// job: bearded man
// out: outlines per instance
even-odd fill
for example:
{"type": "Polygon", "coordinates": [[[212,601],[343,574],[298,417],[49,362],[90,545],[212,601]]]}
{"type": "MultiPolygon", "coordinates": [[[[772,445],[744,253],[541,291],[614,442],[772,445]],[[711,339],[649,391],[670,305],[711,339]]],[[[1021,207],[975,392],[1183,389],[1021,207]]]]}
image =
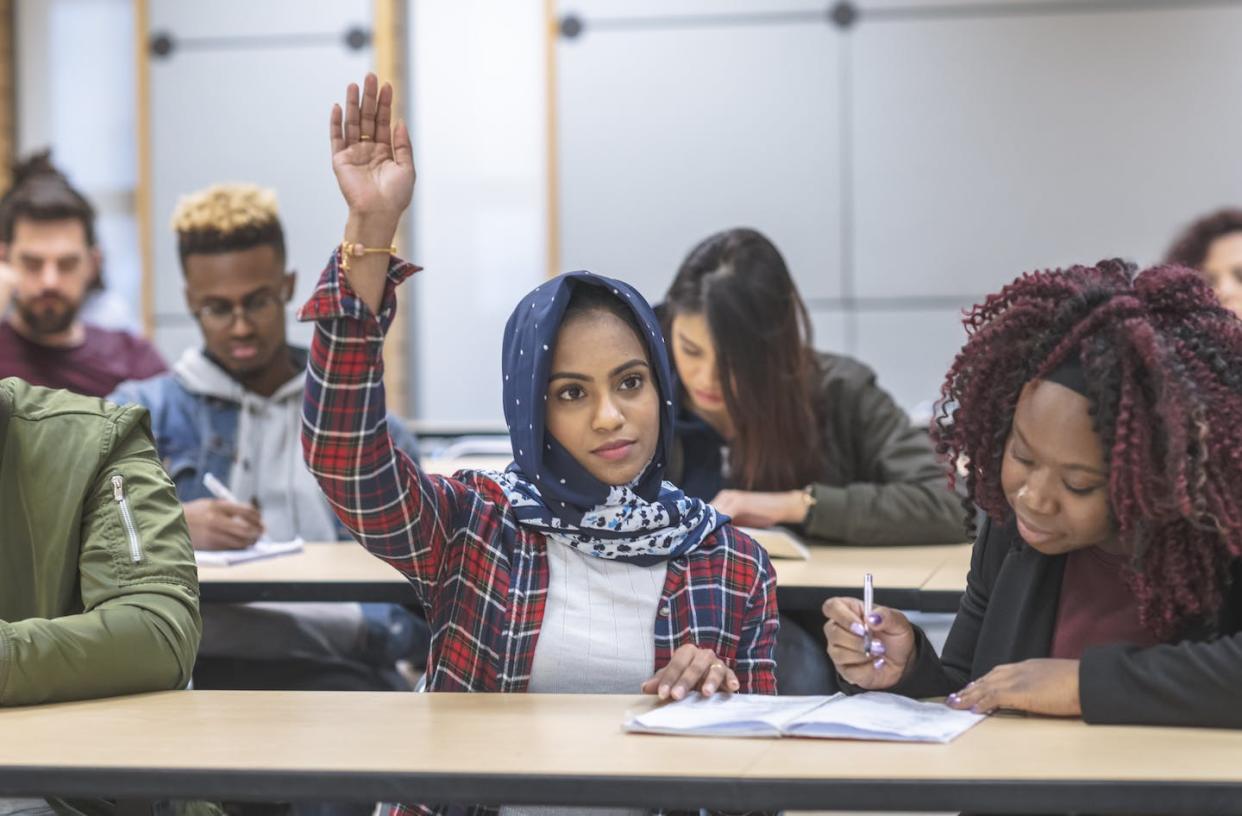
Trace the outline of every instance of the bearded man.
{"type": "Polygon", "coordinates": [[[0,202],[0,317],[0,378],[14,376],[36,385],[70,390],[84,395],[103,397],[125,380],[149,378],[166,370],[165,362],[148,342],[131,334],[85,324],[78,315],[91,286],[97,281],[102,258],[97,245],[94,208],[51,163],[47,152],[34,155],[14,168],[14,184],[0,202]]]}

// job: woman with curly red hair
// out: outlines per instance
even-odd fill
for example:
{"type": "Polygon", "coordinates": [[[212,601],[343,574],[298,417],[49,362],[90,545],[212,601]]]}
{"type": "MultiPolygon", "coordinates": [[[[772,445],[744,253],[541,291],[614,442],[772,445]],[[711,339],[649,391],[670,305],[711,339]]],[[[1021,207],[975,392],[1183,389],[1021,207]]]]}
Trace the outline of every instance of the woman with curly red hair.
{"type": "Polygon", "coordinates": [[[984,512],[963,600],[941,657],[899,611],[879,608],[864,622],[860,602],[835,597],[825,604],[829,654],[851,689],[884,689],[916,697],[948,695],[948,705],[987,712],[1001,708],[1084,718],[1087,722],[1242,727],[1242,436],[1242,324],[1222,306],[1200,276],[1185,268],[1164,265],[1140,273],[1120,261],[1025,275],[967,313],[968,341],[953,363],[942,390],[944,407],[933,431],[940,454],[963,464],[969,500],[984,512]]]}

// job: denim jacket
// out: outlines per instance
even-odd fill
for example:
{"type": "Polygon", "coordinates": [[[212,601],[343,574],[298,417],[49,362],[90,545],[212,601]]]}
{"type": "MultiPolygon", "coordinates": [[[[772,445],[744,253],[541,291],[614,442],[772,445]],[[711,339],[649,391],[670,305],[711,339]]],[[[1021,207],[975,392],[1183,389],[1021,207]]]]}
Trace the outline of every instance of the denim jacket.
{"type": "MultiPolygon", "coordinates": [[[[109,398],[118,404],[140,403],[150,411],[157,451],[176,486],[178,496],[183,503],[212,497],[201,479],[208,471],[226,480],[238,456],[238,430],[242,406],[239,402],[188,388],[176,371],[183,366],[180,361],[174,372],[146,380],[125,382],[109,398]]],[[[418,461],[417,438],[396,416],[389,414],[388,428],[395,446],[418,461]]],[[[291,347],[296,365],[305,364],[306,350],[291,347]]],[[[336,526],[338,540],[352,538],[338,520],[336,526]]]]}

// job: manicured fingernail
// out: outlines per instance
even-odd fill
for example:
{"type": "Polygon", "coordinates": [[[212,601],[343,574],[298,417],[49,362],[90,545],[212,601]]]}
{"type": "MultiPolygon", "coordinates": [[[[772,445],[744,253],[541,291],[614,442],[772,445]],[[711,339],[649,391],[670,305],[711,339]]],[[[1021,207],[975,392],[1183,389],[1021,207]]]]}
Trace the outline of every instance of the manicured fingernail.
{"type": "Polygon", "coordinates": [[[730,680],[729,685],[731,690],[735,691],[740,687],[739,681],[735,680],[730,680]]]}
{"type": "Polygon", "coordinates": [[[851,632],[861,637],[865,635],[865,629],[861,623],[857,622],[852,622],[849,628],[851,632]]]}
{"type": "Polygon", "coordinates": [[[702,689],[704,696],[709,696],[715,692],[715,686],[711,684],[705,684],[702,689]]]}
{"type": "Polygon", "coordinates": [[[875,660],[873,664],[874,668],[878,670],[881,669],[885,666],[886,662],[885,658],[882,657],[876,660],[875,660]]]}
{"type": "Polygon", "coordinates": [[[877,656],[883,656],[886,652],[886,648],[882,642],[878,640],[872,640],[870,644],[870,654],[877,656]]]}
{"type": "Polygon", "coordinates": [[[955,705],[959,703],[960,699],[957,693],[952,693],[947,696],[946,701],[950,704],[955,705]]]}
{"type": "Polygon", "coordinates": [[[670,687],[667,685],[661,685],[658,691],[658,695],[660,699],[666,699],[669,695],[670,687]]]}
{"type": "Polygon", "coordinates": [[[680,685],[674,687],[672,691],[672,695],[673,699],[678,700],[682,699],[685,694],[685,689],[680,685]]]}
{"type": "Polygon", "coordinates": [[[871,625],[876,626],[881,624],[882,620],[881,614],[877,612],[872,614],[868,617],[868,621],[871,625]]]}

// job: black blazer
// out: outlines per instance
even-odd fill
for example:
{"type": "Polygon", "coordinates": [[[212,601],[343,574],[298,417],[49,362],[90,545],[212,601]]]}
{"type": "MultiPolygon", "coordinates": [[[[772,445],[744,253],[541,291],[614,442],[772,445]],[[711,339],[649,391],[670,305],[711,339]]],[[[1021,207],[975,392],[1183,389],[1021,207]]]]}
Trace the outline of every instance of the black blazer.
{"type": "MultiPolygon", "coordinates": [[[[1080,662],[1079,685],[1083,720],[1092,723],[1242,728],[1242,559],[1238,559],[1231,570],[1232,581],[1215,624],[1184,633],[1178,642],[1146,648],[1121,643],[1087,649],[1080,662]]],[[[941,657],[937,657],[922,631],[916,627],[917,652],[914,663],[894,692],[914,697],[942,696],[955,691],[999,665],[1049,656],[1066,556],[1044,556],[1022,541],[1013,522],[1001,527],[985,518],[973,551],[967,587],[941,657]]]]}

